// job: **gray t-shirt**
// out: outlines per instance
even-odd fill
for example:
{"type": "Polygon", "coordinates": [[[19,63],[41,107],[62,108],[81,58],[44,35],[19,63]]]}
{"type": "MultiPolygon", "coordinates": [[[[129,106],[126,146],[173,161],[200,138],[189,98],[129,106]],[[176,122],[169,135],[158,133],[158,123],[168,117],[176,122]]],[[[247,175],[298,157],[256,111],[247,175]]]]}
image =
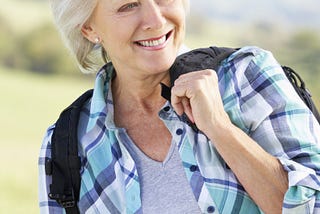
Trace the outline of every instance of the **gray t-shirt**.
{"type": "Polygon", "coordinates": [[[166,158],[163,162],[156,161],[150,158],[146,155],[131,141],[126,140],[124,143],[134,160],[136,164],[139,176],[141,189],[141,196],[143,213],[150,214],[168,213],[181,214],[191,213],[190,214],[200,213],[200,209],[189,184],[183,168],[177,146],[173,141],[166,158]]]}

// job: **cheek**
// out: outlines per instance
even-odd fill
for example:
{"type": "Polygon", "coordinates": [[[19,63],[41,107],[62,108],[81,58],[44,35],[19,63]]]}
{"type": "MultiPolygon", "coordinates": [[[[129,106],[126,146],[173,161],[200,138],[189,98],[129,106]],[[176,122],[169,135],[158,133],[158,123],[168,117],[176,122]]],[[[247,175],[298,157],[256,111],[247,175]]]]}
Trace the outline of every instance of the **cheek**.
{"type": "Polygon", "coordinates": [[[106,23],[103,30],[101,35],[102,35],[104,43],[104,45],[109,46],[118,46],[122,44],[126,44],[131,41],[132,32],[131,25],[126,22],[114,22],[112,23],[106,23]]]}
{"type": "Polygon", "coordinates": [[[178,4],[180,5],[175,5],[172,7],[168,8],[165,12],[168,16],[168,19],[176,25],[176,27],[177,27],[183,31],[185,29],[185,25],[186,13],[182,4],[178,4]]]}
{"type": "Polygon", "coordinates": [[[111,59],[113,59],[116,57],[125,53],[127,53],[126,50],[131,47],[131,45],[133,41],[134,29],[132,24],[128,22],[120,21],[122,22],[118,22],[112,23],[113,24],[108,23],[105,28],[102,35],[103,42],[102,44],[104,48],[108,54],[111,59]]]}
{"type": "Polygon", "coordinates": [[[175,25],[176,29],[176,31],[178,39],[183,40],[185,35],[185,24],[186,26],[185,19],[185,15],[184,11],[179,11],[179,15],[177,10],[176,13],[172,18],[171,20],[175,23],[172,23],[175,25]]]}

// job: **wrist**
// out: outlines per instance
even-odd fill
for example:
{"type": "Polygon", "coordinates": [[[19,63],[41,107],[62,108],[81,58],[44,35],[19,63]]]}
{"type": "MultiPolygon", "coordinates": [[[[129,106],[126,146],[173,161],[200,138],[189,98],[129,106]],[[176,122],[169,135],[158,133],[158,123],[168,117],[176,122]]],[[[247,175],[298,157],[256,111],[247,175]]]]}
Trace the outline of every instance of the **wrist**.
{"type": "Polygon", "coordinates": [[[203,131],[209,139],[213,142],[218,142],[224,140],[229,137],[231,137],[237,128],[228,118],[228,120],[224,120],[220,122],[213,122],[209,124],[208,125],[203,131]]]}

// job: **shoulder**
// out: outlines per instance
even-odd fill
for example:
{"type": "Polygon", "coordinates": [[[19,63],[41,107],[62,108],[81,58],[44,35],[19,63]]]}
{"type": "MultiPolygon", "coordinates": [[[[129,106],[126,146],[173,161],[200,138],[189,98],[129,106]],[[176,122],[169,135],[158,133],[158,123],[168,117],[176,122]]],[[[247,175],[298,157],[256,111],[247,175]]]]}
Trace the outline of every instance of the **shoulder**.
{"type": "Polygon", "coordinates": [[[245,46],[240,48],[229,57],[229,60],[234,60],[243,58],[248,57],[252,57],[258,59],[262,57],[273,58],[271,51],[266,50],[262,48],[255,46],[245,46]]]}
{"type": "Polygon", "coordinates": [[[80,113],[79,118],[77,130],[78,146],[78,151],[80,156],[82,160],[84,160],[86,159],[85,148],[84,138],[90,128],[89,126],[91,125],[89,124],[90,118],[90,111],[92,99],[89,99],[82,108],[80,113]]]}
{"type": "Polygon", "coordinates": [[[221,87],[230,87],[230,84],[236,86],[234,87],[239,87],[238,91],[239,90],[253,83],[262,76],[262,79],[268,79],[273,77],[276,75],[280,75],[282,79],[285,79],[285,74],[284,74],[281,66],[274,57],[272,53],[269,51],[264,50],[258,47],[252,46],[247,46],[241,48],[232,54],[227,58],[221,62],[221,65],[217,72],[220,81],[221,87]]]}
{"type": "Polygon", "coordinates": [[[56,124],[52,125],[47,129],[47,130],[43,138],[43,139],[40,150],[39,161],[39,165],[44,164],[44,159],[46,158],[50,158],[51,156],[51,138],[54,131],[55,125],[56,124]]]}
{"type": "Polygon", "coordinates": [[[222,62],[222,65],[218,72],[219,78],[219,87],[226,110],[230,114],[232,119],[236,122],[238,126],[248,130],[257,128],[260,123],[271,115],[277,112],[286,112],[286,106],[290,105],[296,108],[303,108],[303,103],[296,94],[291,84],[286,77],[281,66],[274,57],[272,53],[257,47],[248,46],[240,49],[222,62]]]}
{"type": "Polygon", "coordinates": [[[282,70],[280,65],[275,58],[271,52],[260,48],[255,46],[246,46],[241,48],[234,53],[223,62],[221,67],[224,72],[228,71],[233,73],[238,78],[245,78],[244,80],[251,82],[255,80],[259,75],[272,75],[273,70],[274,71],[278,72],[282,70]]]}
{"type": "MultiPolygon", "coordinates": [[[[91,98],[88,98],[82,105],[79,113],[79,117],[75,118],[72,119],[71,122],[70,126],[62,126],[65,127],[69,127],[67,131],[70,135],[72,132],[74,128],[76,128],[78,137],[76,138],[80,140],[85,133],[89,118],[90,118],[90,110],[91,98]]],[[[43,138],[40,150],[39,161],[39,165],[43,165],[45,161],[46,158],[51,158],[52,142],[52,137],[54,133],[55,133],[61,134],[61,130],[60,131],[56,132],[57,130],[57,123],[54,124],[48,127],[43,138]]],[[[78,143],[78,148],[80,154],[81,152],[81,147],[82,145],[78,143]]],[[[57,120],[57,121],[60,119],[61,115],[60,116],[57,120]]],[[[64,112],[66,110],[64,110],[60,112],[64,112]]],[[[68,109],[71,105],[70,106],[65,109],[68,109]]],[[[63,120],[61,121],[65,121],[67,120],[63,120]]]]}

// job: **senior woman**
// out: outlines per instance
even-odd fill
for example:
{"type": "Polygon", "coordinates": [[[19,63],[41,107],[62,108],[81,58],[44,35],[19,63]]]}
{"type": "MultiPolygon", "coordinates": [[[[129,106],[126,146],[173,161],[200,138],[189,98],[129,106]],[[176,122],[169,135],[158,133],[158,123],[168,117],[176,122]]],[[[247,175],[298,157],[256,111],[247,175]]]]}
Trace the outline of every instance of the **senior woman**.
{"type": "MultiPolygon", "coordinates": [[[[169,69],[181,51],[184,37],[186,12],[188,7],[188,0],[141,0],[137,1],[119,0],[51,0],[53,12],[58,27],[82,69],[95,69],[101,61],[92,55],[100,47],[109,60],[97,74],[93,97],[82,110],[78,126],[79,152],[82,162],[80,196],[78,206],[81,213],[260,213],[320,213],[320,183],[319,176],[320,162],[319,155],[320,127],[308,109],[298,97],[271,53],[255,47],[244,47],[223,61],[217,72],[212,70],[203,70],[182,75],[174,83],[170,103],[161,97],[161,83],[170,84],[169,69]],[[178,116],[185,112],[201,131],[197,132],[180,120],[178,116]]],[[[61,206],[47,197],[52,177],[45,175],[44,159],[51,156],[51,136],[55,126],[48,128],[41,150],[39,164],[39,196],[41,213],[63,213],[61,206]]]]}

